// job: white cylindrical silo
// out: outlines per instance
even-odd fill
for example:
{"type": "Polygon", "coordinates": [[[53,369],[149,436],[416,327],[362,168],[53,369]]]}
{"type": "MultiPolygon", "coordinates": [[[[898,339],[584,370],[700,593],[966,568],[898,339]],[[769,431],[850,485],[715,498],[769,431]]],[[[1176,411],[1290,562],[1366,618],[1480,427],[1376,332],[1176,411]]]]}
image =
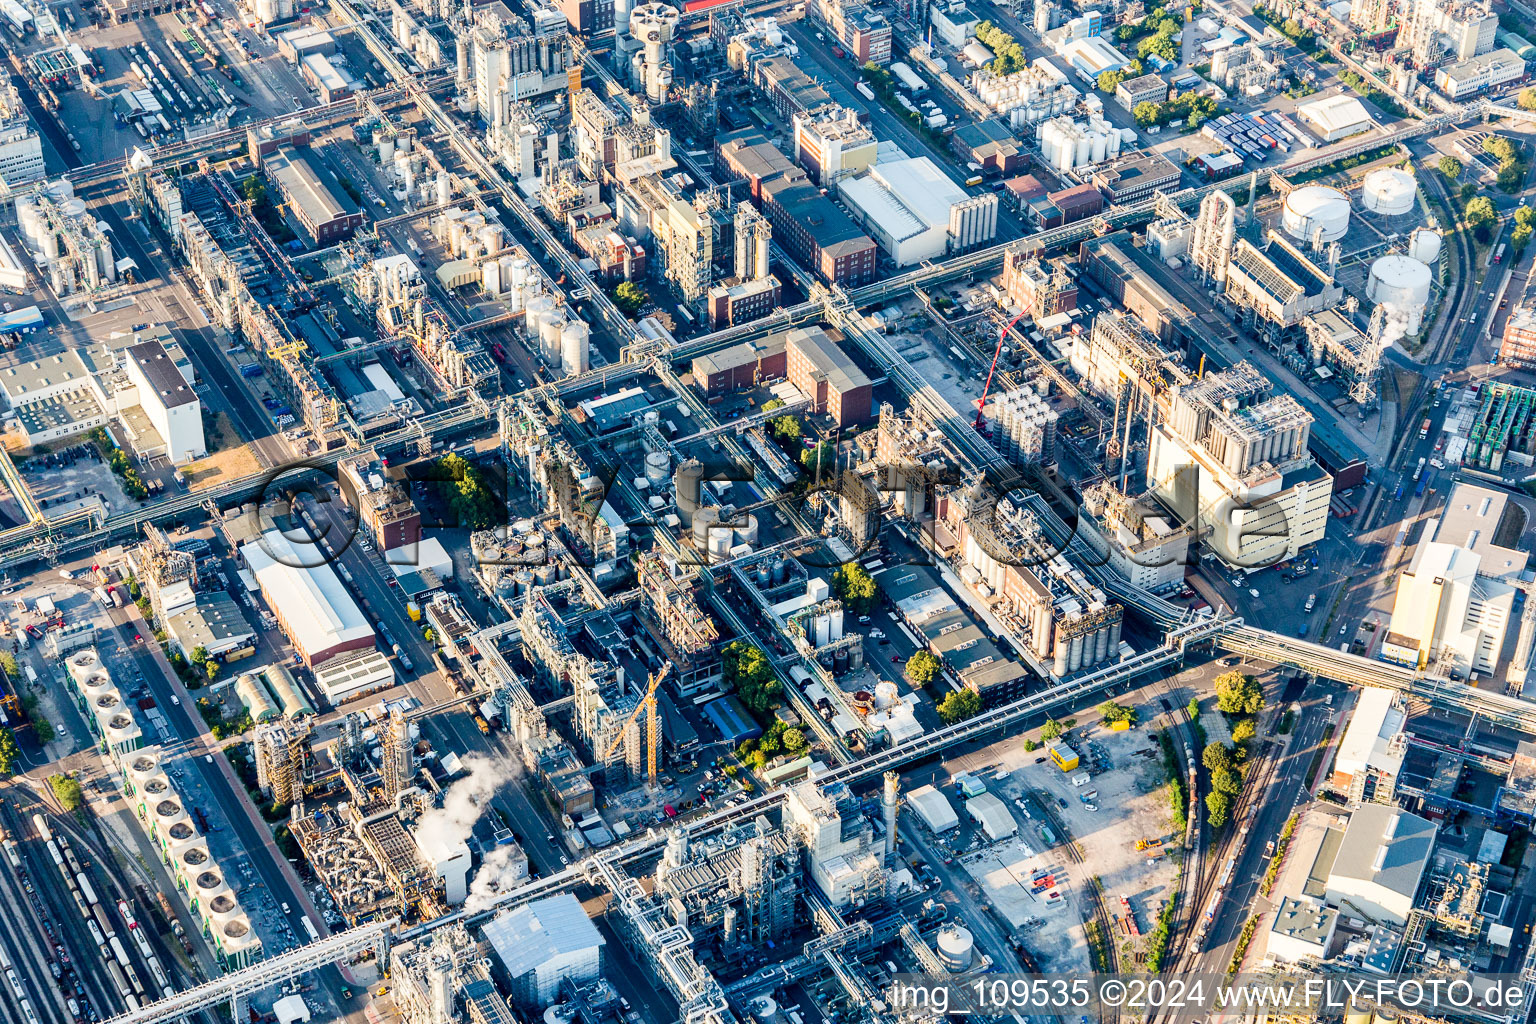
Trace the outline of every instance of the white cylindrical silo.
{"type": "Polygon", "coordinates": [[[482,286],[487,296],[496,297],[500,295],[503,287],[500,263],[494,260],[488,260],[482,266],[482,286]]]}
{"type": "Polygon", "coordinates": [[[543,316],[554,308],[554,301],[548,297],[540,295],[525,300],[524,314],[525,330],[530,339],[537,337],[540,329],[540,321],[543,316]]]}
{"type": "Polygon", "coordinates": [[[566,323],[565,318],[556,310],[552,309],[547,311],[541,316],[539,324],[540,349],[545,361],[553,366],[559,364],[561,348],[561,335],[566,323]]]}
{"type": "Polygon", "coordinates": [[[585,372],[590,366],[590,356],[589,352],[590,332],[587,324],[579,320],[573,319],[567,322],[561,331],[561,365],[564,375],[570,376],[585,372]]]}
{"type": "Polygon", "coordinates": [[[451,200],[452,191],[450,175],[445,171],[440,171],[436,177],[436,203],[440,206],[447,205],[451,200]]]}

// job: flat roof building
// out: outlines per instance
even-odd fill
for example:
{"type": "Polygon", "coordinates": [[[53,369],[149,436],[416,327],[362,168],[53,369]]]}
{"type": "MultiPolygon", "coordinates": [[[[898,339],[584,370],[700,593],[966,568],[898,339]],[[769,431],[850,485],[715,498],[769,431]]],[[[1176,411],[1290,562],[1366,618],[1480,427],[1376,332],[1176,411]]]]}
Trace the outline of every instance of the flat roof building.
{"type": "Polygon", "coordinates": [[[375,642],[375,632],[331,566],[322,559],[318,547],[299,552],[281,530],[271,530],[238,550],[255,577],[262,594],[306,665],[311,668],[345,652],[371,649],[375,642]]]}
{"type": "Polygon", "coordinates": [[[871,415],[872,383],[867,376],[820,327],[792,329],[787,335],[787,362],[786,379],[811,399],[815,412],[828,414],[842,428],[867,421],[871,415]]]}
{"type": "Polygon", "coordinates": [[[1325,142],[1332,142],[1370,129],[1374,123],[1364,105],[1354,96],[1342,93],[1304,104],[1296,108],[1296,116],[1325,142]]]}
{"type": "Polygon", "coordinates": [[[1111,204],[1126,204],[1149,198],[1158,190],[1176,190],[1180,182],[1181,172],[1179,167],[1162,155],[1153,151],[1136,151],[1095,167],[1092,176],[1092,183],[1111,204]]]}
{"type": "Polygon", "coordinates": [[[1336,755],[1333,778],[1333,789],[1347,795],[1351,803],[1392,803],[1406,750],[1406,737],[1402,730],[1406,715],[1396,704],[1394,691],[1379,687],[1361,688],[1360,697],[1336,755]]]}
{"type": "Polygon", "coordinates": [[[565,982],[586,983],[599,978],[605,941],[576,897],[568,892],[543,899],[535,900],[497,917],[483,927],[483,933],[509,978],[511,1001],[526,1008],[542,1009],[556,1003],[565,982]]]}
{"type": "Polygon", "coordinates": [[[322,170],[308,146],[281,145],[263,161],[265,171],[279,189],[292,212],[314,244],[329,244],[350,238],[362,224],[363,215],[359,206],[345,191],[334,173],[328,167],[322,170]]]}
{"type": "Polygon", "coordinates": [[[1437,829],[1434,822],[1389,805],[1365,804],[1354,811],[1327,876],[1326,901],[1330,906],[1398,926],[1405,925],[1431,856],[1437,829]]]}
{"type": "Polygon", "coordinates": [[[1324,960],[1332,943],[1340,914],[1320,901],[1304,897],[1284,896],[1277,908],[1270,929],[1266,952],[1276,959],[1294,963],[1308,957],[1324,960]]]}
{"type": "Polygon", "coordinates": [[[877,245],[863,233],[842,209],[808,182],[777,179],[762,184],[762,208],[773,227],[773,236],[791,255],[807,266],[825,282],[854,288],[875,281],[877,245]]]}

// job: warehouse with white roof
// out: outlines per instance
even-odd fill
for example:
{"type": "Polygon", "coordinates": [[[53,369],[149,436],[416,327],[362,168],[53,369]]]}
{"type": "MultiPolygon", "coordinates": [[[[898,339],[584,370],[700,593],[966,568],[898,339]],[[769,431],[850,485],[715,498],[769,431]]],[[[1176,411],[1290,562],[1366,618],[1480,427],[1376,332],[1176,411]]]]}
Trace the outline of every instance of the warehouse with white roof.
{"type": "Polygon", "coordinates": [[[997,235],[998,197],[991,193],[972,197],[929,158],[919,157],[876,163],[866,174],[841,179],[837,185],[840,197],[855,219],[900,267],[942,257],[947,253],[964,251],[990,242],[997,235]]]}
{"type": "Polygon", "coordinates": [[[966,803],[968,813],[992,841],[999,841],[1017,833],[1017,823],[1001,799],[989,792],[985,792],[969,798],[966,803]]]}
{"type": "Polygon", "coordinates": [[[542,1009],[558,1002],[564,981],[580,984],[596,980],[600,973],[604,940],[574,894],[564,893],[551,897],[533,901],[491,921],[482,929],[486,941],[492,946],[508,977],[511,998],[520,1007],[542,1009]]]}
{"type": "Polygon", "coordinates": [[[931,831],[938,834],[957,827],[959,823],[958,817],[951,803],[941,792],[931,785],[924,785],[910,791],[907,795],[908,805],[920,816],[931,831]]]}
{"type": "Polygon", "coordinates": [[[321,559],[319,549],[312,547],[297,548],[280,530],[270,530],[255,541],[242,545],[239,552],[253,575],[267,604],[307,666],[312,668],[342,653],[373,648],[375,641],[374,630],[330,565],[321,559]]]}
{"type": "Polygon", "coordinates": [[[1341,94],[1301,105],[1296,108],[1296,113],[1302,122],[1325,142],[1332,142],[1370,129],[1374,124],[1366,108],[1356,97],[1341,94]]]}

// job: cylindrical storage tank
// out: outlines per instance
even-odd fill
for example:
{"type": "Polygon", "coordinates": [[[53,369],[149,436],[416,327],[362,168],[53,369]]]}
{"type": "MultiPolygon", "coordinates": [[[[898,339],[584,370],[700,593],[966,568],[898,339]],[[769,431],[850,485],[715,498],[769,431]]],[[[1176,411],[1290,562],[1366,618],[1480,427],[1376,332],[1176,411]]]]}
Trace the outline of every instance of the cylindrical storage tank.
{"type": "Polygon", "coordinates": [[[1093,638],[1094,642],[1093,665],[1101,665],[1107,659],[1109,651],[1109,638],[1110,632],[1107,624],[1096,631],[1093,638]]]}
{"type": "Polygon", "coordinates": [[[1326,243],[1342,237],[1347,232],[1350,210],[1349,198],[1338,189],[1319,185],[1307,185],[1293,190],[1285,199],[1282,210],[1282,229],[1293,238],[1304,243],[1310,243],[1317,228],[1322,227],[1322,241],[1326,243]]]}
{"type": "Polygon", "coordinates": [[[1411,173],[1397,168],[1379,168],[1366,175],[1362,186],[1361,205],[1367,211],[1385,215],[1400,215],[1408,213],[1414,209],[1417,188],[1416,180],[1411,173]]]}
{"type": "Polygon", "coordinates": [[[1389,253],[1372,263],[1367,282],[1366,295],[1371,300],[1395,309],[1406,310],[1416,307],[1423,307],[1429,299],[1432,276],[1430,266],[1403,254],[1389,253]]]}
{"type": "Polygon", "coordinates": [[[735,514],[732,518],[735,539],[735,543],[742,543],[756,546],[758,542],[759,530],[757,517],[751,512],[735,514]]]}
{"type": "Polygon", "coordinates": [[[756,581],[758,588],[765,590],[772,586],[772,565],[770,560],[765,558],[757,564],[756,581]]]}
{"type": "Polygon", "coordinates": [[[940,961],[951,971],[959,972],[967,970],[971,967],[974,955],[974,941],[971,931],[957,924],[952,924],[938,931],[936,938],[936,952],[940,961]]]}
{"type": "Polygon", "coordinates": [[[774,585],[781,585],[788,582],[790,577],[790,564],[787,558],[781,556],[775,560],[773,568],[774,585]]]}
{"type": "Polygon", "coordinates": [[[1431,228],[1421,227],[1414,230],[1409,241],[1408,255],[1412,258],[1426,264],[1432,264],[1436,262],[1440,253],[1442,240],[1440,234],[1431,228]]]}
{"type": "Polygon", "coordinates": [[[693,513],[691,527],[695,544],[701,548],[707,546],[710,530],[716,527],[719,521],[719,513],[717,508],[709,506],[699,508],[693,513]]]}
{"type": "Polygon", "coordinates": [[[488,224],[479,230],[477,234],[487,254],[499,252],[503,246],[502,239],[502,231],[499,224],[488,224]]]}
{"type": "Polygon", "coordinates": [[[586,323],[574,319],[567,322],[561,333],[561,363],[564,374],[569,376],[585,372],[590,368],[590,332],[586,323]]]}
{"type": "Polygon", "coordinates": [[[558,310],[551,309],[541,316],[539,326],[540,350],[546,362],[557,366],[560,360],[561,344],[561,334],[567,322],[558,310]]]}
{"type": "Polygon", "coordinates": [[[666,483],[670,475],[670,454],[665,451],[656,451],[648,454],[645,459],[645,477],[654,486],[660,487],[666,483]]]}
{"type": "Polygon", "coordinates": [[[1096,164],[1104,161],[1106,157],[1108,148],[1108,140],[1106,135],[1100,132],[1095,132],[1092,136],[1092,151],[1091,156],[1092,162],[1096,164]]]}
{"type": "Polygon", "coordinates": [[[524,312],[525,330],[530,339],[537,337],[542,316],[554,309],[554,301],[546,296],[537,296],[526,301],[524,312]]]}
{"type": "Polygon", "coordinates": [[[452,192],[450,175],[445,171],[440,171],[436,177],[436,201],[439,206],[446,205],[451,201],[452,192]]]}
{"type": "Polygon", "coordinates": [[[501,265],[492,259],[482,264],[482,286],[487,296],[496,297],[500,295],[503,287],[501,265]]]}
{"type": "Polygon", "coordinates": [[[729,557],[729,552],[733,542],[734,531],[729,526],[713,526],[708,531],[706,550],[711,560],[724,560],[729,557]]]}

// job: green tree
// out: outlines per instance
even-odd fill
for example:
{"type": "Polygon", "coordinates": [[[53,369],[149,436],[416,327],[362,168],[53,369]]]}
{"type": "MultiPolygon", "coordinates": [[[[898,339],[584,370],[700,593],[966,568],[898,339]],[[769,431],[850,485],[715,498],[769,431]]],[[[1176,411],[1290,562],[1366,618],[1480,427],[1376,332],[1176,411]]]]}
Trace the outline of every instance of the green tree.
{"type": "Polygon", "coordinates": [[[727,685],[733,687],[744,706],[757,715],[764,715],[771,709],[780,693],[782,686],[765,654],[760,648],[740,640],[734,640],[722,650],[723,677],[727,685]]]}
{"type": "Polygon", "coordinates": [[[1230,715],[1255,715],[1262,709],[1264,702],[1262,690],[1256,678],[1235,670],[1220,674],[1215,680],[1218,710],[1230,715]]]}
{"type": "Polygon", "coordinates": [[[1060,737],[1064,730],[1062,723],[1052,718],[1048,718],[1042,727],[1041,732],[1042,741],[1049,742],[1054,741],[1060,737]]]}
{"type": "Polygon", "coordinates": [[[484,529],[494,525],[502,518],[503,507],[481,471],[462,457],[449,453],[436,460],[428,479],[439,497],[449,508],[455,517],[457,526],[470,529],[484,529]]]}
{"type": "Polygon", "coordinates": [[[0,728],[0,776],[8,776],[14,773],[17,764],[21,757],[21,753],[10,728],[0,728]]]}
{"type": "Polygon", "coordinates": [[[34,732],[39,743],[44,744],[52,742],[56,736],[56,731],[51,722],[43,715],[34,713],[30,717],[34,732]]]}
{"type": "Polygon", "coordinates": [[[1226,793],[1218,791],[1213,791],[1207,795],[1205,799],[1207,810],[1207,823],[1213,827],[1218,829],[1225,825],[1229,819],[1232,806],[1232,797],[1226,793]]]}
{"type": "Polygon", "coordinates": [[[51,789],[63,809],[67,812],[74,812],[84,805],[84,800],[82,788],[77,780],[72,776],[59,774],[50,776],[48,780],[51,789]]]}
{"type": "Polygon", "coordinates": [[[1524,164],[1513,160],[1500,163],[1496,176],[1496,183],[1500,190],[1509,193],[1519,192],[1523,184],[1527,169],[1524,164]]]}
{"type": "Polygon", "coordinates": [[[216,682],[220,672],[220,664],[212,659],[203,664],[203,670],[209,683],[216,682]]]}
{"type": "Polygon", "coordinates": [[[648,292],[633,282],[626,281],[619,283],[615,290],[613,300],[616,307],[628,317],[633,317],[649,300],[648,292]]]}
{"type": "Polygon", "coordinates": [[[1231,770],[1234,766],[1231,751],[1220,742],[1212,741],[1202,751],[1202,763],[1209,772],[1214,773],[1221,770],[1231,770]]]}
{"type": "Polygon", "coordinates": [[[429,644],[435,644],[437,637],[434,628],[427,626],[422,628],[422,635],[425,642],[429,644]]]}
{"type": "Polygon", "coordinates": [[[18,664],[14,656],[9,651],[0,652],[0,669],[5,673],[6,677],[13,681],[17,680],[20,674],[18,664]]]}
{"type": "Polygon", "coordinates": [[[1460,160],[1451,155],[1443,155],[1438,162],[1438,171],[1448,179],[1455,180],[1460,178],[1464,168],[1460,160]]]}
{"type": "Polygon", "coordinates": [[[859,564],[850,562],[839,567],[834,573],[832,581],[832,590],[848,611],[857,616],[866,615],[874,608],[878,597],[878,589],[871,575],[859,564]]]}
{"type": "Polygon", "coordinates": [[[937,705],[937,710],[944,724],[952,724],[972,718],[981,711],[982,703],[980,695],[966,687],[949,692],[937,705]]]}
{"type": "Polygon", "coordinates": [[[1514,222],[1519,227],[1523,227],[1536,225],[1536,210],[1529,206],[1521,206],[1516,209],[1514,216],[1514,222]]]}
{"type": "Polygon", "coordinates": [[[774,397],[766,400],[760,406],[762,413],[770,412],[787,405],[781,398],[774,397]]]}
{"type": "Polygon", "coordinates": [[[1236,720],[1231,729],[1231,736],[1234,743],[1245,744],[1253,740],[1256,735],[1256,718],[1249,716],[1236,720]]]}
{"type": "Polygon", "coordinates": [[[1100,73],[1097,79],[1097,86],[1099,90],[1107,94],[1114,94],[1125,77],[1125,73],[1120,70],[1107,70],[1100,73]]]}
{"type": "Polygon", "coordinates": [[[188,657],[193,664],[201,666],[209,659],[209,653],[205,645],[197,645],[190,653],[188,657]]]}
{"type": "Polygon", "coordinates": [[[1514,144],[1508,139],[1498,135],[1489,135],[1483,140],[1482,149],[1501,163],[1511,161],[1516,158],[1516,150],[1514,144]]]}
{"type": "Polygon", "coordinates": [[[1211,772],[1211,786],[1213,790],[1235,796],[1242,791],[1242,776],[1236,769],[1223,767],[1211,772]]]}
{"type": "Polygon", "coordinates": [[[1192,697],[1186,707],[1186,715],[1194,722],[1198,722],[1200,715],[1200,706],[1198,697],[1192,697]]]}
{"type": "Polygon", "coordinates": [[[1161,115],[1161,109],[1158,104],[1148,101],[1142,101],[1136,105],[1133,111],[1134,120],[1139,127],[1148,127],[1157,123],[1161,115]]]}
{"type": "Polygon", "coordinates": [[[1110,700],[1102,703],[1098,708],[1103,724],[1110,724],[1123,721],[1135,724],[1138,716],[1135,708],[1110,700]]]}
{"type": "Polygon", "coordinates": [[[770,420],[768,425],[773,437],[781,446],[792,447],[800,444],[803,434],[803,428],[800,420],[796,415],[788,414],[770,420]]]}
{"type": "Polygon", "coordinates": [[[913,686],[920,688],[928,685],[938,678],[941,670],[941,662],[935,655],[925,650],[918,650],[907,661],[905,667],[905,675],[911,682],[913,686]]]}
{"type": "Polygon", "coordinates": [[[1528,110],[1536,110],[1536,88],[1525,88],[1519,93],[1517,99],[1517,103],[1520,108],[1528,110]]]}
{"type": "Polygon", "coordinates": [[[814,448],[804,449],[800,456],[800,463],[807,472],[824,477],[828,476],[835,470],[837,454],[836,446],[824,441],[817,444],[814,448]]]}
{"type": "Polygon", "coordinates": [[[797,728],[789,728],[782,734],[781,741],[784,749],[791,754],[798,754],[805,750],[808,745],[804,732],[797,728]]]}
{"type": "Polygon", "coordinates": [[[1030,738],[1025,738],[1022,743],[1023,749],[1027,752],[1032,752],[1038,748],[1039,744],[1034,740],[1030,738]]]}
{"type": "Polygon", "coordinates": [[[1525,251],[1529,244],[1533,230],[1531,224],[1517,226],[1511,235],[1511,245],[1516,254],[1516,258],[1525,251]]]}

